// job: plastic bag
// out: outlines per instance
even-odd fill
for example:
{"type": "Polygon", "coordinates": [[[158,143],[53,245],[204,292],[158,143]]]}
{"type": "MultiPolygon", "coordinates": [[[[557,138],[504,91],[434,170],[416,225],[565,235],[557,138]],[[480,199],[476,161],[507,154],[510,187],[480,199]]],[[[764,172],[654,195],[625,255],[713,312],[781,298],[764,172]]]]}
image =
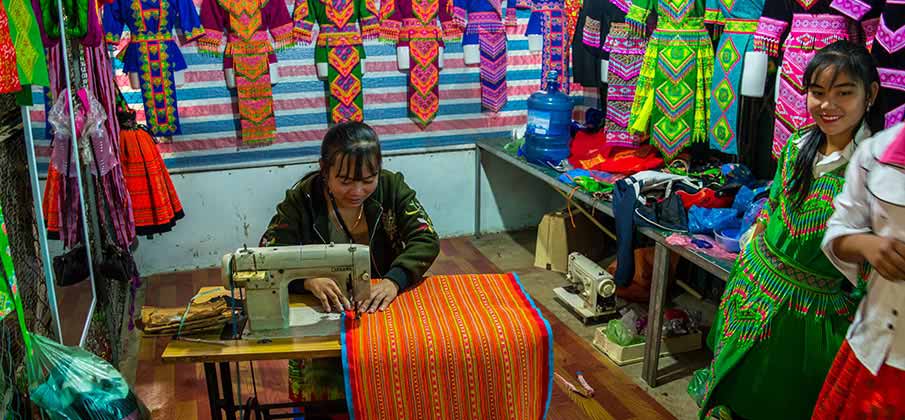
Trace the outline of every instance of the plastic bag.
{"type": "Polygon", "coordinates": [[[755,223],[756,219],[761,212],[763,207],[767,200],[767,198],[762,198],[756,201],[755,201],[748,206],[742,218],[740,231],[744,232],[748,230],[755,223]]]}
{"type": "Polygon", "coordinates": [[[751,203],[754,198],[754,191],[749,188],[745,186],[742,186],[737,193],[733,202],[732,208],[736,210],[738,214],[742,214],[749,207],[751,203]]]}
{"type": "Polygon", "coordinates": [[[627,346],[640,343],[645,339],[641,336],[637,335],[627,328],[621,320],[617,319],[612,319],[607,324],[606,337],[612,342],[622,346],[627,346]]]}
{"type": "Polygon", "coordinates": [[[104,360],[79,347],[67,347],[40,335],[31,335],[34,355],[33,366],[29,369],[30,391],[32,401],[45,412],[50,419],[71,420],[142,420],[151,418],[147,408],[143,405],[117,370],[104,360]]]}
{"type": "Polygon", "coordinates": [[[688,385],[687,390],[688,393],[697,404],[699,407],[702,405],[704,397],[706,393],[708,378],[709,376],[708,369],[700,369],[695,371],[688,385]]]}
{"type": "Polygon", "coordinates": [[[689,209],[688,218],[689,232],[697,234],[711,234],[715,231],[719,231],[729,228],[738,228],[740,225],[740,220],[738,219],[736,210],[732,208],[719,208],[709,209],[693,206],[689,209]]]}

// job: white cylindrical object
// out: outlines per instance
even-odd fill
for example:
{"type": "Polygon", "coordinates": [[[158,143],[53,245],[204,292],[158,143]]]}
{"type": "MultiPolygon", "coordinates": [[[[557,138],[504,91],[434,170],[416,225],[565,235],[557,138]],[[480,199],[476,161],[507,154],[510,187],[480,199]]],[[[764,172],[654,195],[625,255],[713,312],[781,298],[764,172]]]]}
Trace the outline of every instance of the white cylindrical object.
{"type": "Polygon", "coordinates": [[[741,87],[741,94],[744,96],[759,98],[764,96],[767,73],[768,61],[768,57],[766,53],[758,51],[750,51],[745,54],[741,87]]]}
{"type": "Polygon", "coordinates": [[[134,72],[130,72],[132,73],[128,73],[130,83],[130,87],[134,89],[139,89],[140,87],[140,81],[138,73],[134,72]]]}
{"type": "Polygon", "coordinates": [[[543,39],[542,35],[527,35],[529,50],[534,52],[541,51],[543,47],[543,39]]]}
{"type": "Polygon", "coordinates": [[[781,66],[778,71],[776,73],[774,84],[774,98],[778,99],[780,96],[780,91],[781,83],[780,83],[783,72],[781,66]]]}
{"type": "Polygon", "coordinates": [[[230,68],[225,68],[224,70],[224,74],[227,87],[232,89],[236,87],[235,78],[235,74],[234,69],[230,68]]]}
{"type": "Polygon", "coordinates": [[[410,52],[409,47],[405,46],[397,47],[397,65],[400,70],[408,70],[410,67],[410,52]]]}
{"type": "Polygon", "coordinates": [[[442,47],[439,47],[438,56],[438,68],[442,69],[444,66],[444,47],[440,46],[442,47]]]}
{"type": "Polygon", "coordinates": [[[184,70],[179,70],[174,73],[174,79],[176,87],[182,87],[185,83],[185,75],[184,70]]]}
{"type": "Polygon", "coordinates": [[[318,78],[321,79],[326,80],[328,77],[328,63],[324,62],[322,63],[316,63],[316,70],[318,78]]]}
{"type": "Polygon", "coordinates": [[[600,79],[602,83],[606,84],[608,80],[608,71],[609,61],[605,59],[601,59],[600,64],[600,79]]]}
{"type": "Polygon", "coordinates": [[[269,67],[270,81],[272,85],[278,83],[280,80],[277,63],[270,63],[269,67]]]}
{"type": "Polygon", "coordinates": [[[475,65],[480,63],[480,52],[479,45],[475,44],[470,44],[466,45],[463,45],[464,57],[464,61],[466,65],[475,65]]]}

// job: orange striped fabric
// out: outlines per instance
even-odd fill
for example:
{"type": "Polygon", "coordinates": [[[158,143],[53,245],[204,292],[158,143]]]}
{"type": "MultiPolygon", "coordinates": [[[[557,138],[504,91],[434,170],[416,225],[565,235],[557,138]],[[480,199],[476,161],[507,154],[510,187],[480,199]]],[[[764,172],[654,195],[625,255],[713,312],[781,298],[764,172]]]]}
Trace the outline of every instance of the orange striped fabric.
{"type": "Polygon", "coordinates": [[[514,274],[434,275],[397,298],[387,311],[354,319],[346,317],[343,327],[343,364],[351,420],[441,419],[524,420],[545,418],[552,388],[553,338],[549,324],[525,292],[514,274]]]}

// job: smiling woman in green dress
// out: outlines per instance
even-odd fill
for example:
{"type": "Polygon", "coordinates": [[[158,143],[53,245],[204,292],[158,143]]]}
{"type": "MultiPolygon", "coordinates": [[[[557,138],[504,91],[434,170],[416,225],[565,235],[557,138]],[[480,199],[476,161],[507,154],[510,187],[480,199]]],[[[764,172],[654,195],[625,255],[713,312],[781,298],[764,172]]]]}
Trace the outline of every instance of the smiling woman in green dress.
{"type": "Polygon", "coordinates": [[[845,169],[859,140],[866,138],[870,131],[863,123],[879,89],[877,71],[869,52],[862,46],[840,40],[820,51],[808,65],[805,74],[808,109],[817,124],[816,128],[788,142],[781,156],[768,201],[758,221],[757,231],[737,261],[731,274],[708,341],[715,354],[709,367],[697,372],[688,389],[701,407],[700,417],[759,419],[806,419],[810,417],[823,381],[844,338],[858,303],[841,288],[844,278],[822,252],[820,246],[828,219],[833,213],[833,198],[842,191],[845,169]]]}

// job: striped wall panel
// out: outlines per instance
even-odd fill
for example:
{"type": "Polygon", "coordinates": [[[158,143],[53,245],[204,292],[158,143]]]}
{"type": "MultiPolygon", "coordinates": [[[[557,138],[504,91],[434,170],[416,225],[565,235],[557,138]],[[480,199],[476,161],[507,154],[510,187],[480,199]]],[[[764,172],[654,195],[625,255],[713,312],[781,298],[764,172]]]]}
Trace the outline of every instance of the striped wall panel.
{"type": "MultiPolygon", "coordinates": [[[[181,47],[189,68],[185,72],[185,84],[177,89],[183,134],[174,138],[172,143],[159,144],[159,148],[171,170],[211,168],[233,165],[268,165],[317,153],[320,140],[327,128],[326,84],[316,78],[312,46],[296,46],[277,53],[280,80],[273,88],[278,133],[276,141],[270,145],[243,149],[238,138],[239,123],[234,94],[226,87],[222,70],[222,59],[199,54],[194,44],[181,47]]],[[[440,74],[440,107],[436,120],[423,131],[407,117],[407,74],[397,70],[395,47],[375,41],[366,43],[365,74],[363,78],[365,101],[365,121],[375,127],[386,150],[435,147],[471,143],[478,139],[505,136],[526,121],[526,98],[539,87],[541,53],[529,51],[526,36],[510,35],[508,45],[509,59],[507,77],[509,101],[501,112],[494,114],[481,111],[479,68],[464,65],[462,45],[457,42],[447,44],[444,56],[444,67],[440,74]]],[[[43,106],[35,106],[31,114],[39,156],[49,156],[49,142],[45,138],[43,106]]],[[[572,94],[576,102],[576,117],[580,119],[587,106],[597,106],[597,91],[574,85],[572,94]]],[[[117,68],[116,78],[126,98],[143,120],[140,93],[129,87],[128,77],[117,68]]],[[[527,11],[519,11],[519,34],[524,33],[528,15],[527,11]]],[[[41,94],[35,92],[36,103],[41,104],[41,94]]]]}

